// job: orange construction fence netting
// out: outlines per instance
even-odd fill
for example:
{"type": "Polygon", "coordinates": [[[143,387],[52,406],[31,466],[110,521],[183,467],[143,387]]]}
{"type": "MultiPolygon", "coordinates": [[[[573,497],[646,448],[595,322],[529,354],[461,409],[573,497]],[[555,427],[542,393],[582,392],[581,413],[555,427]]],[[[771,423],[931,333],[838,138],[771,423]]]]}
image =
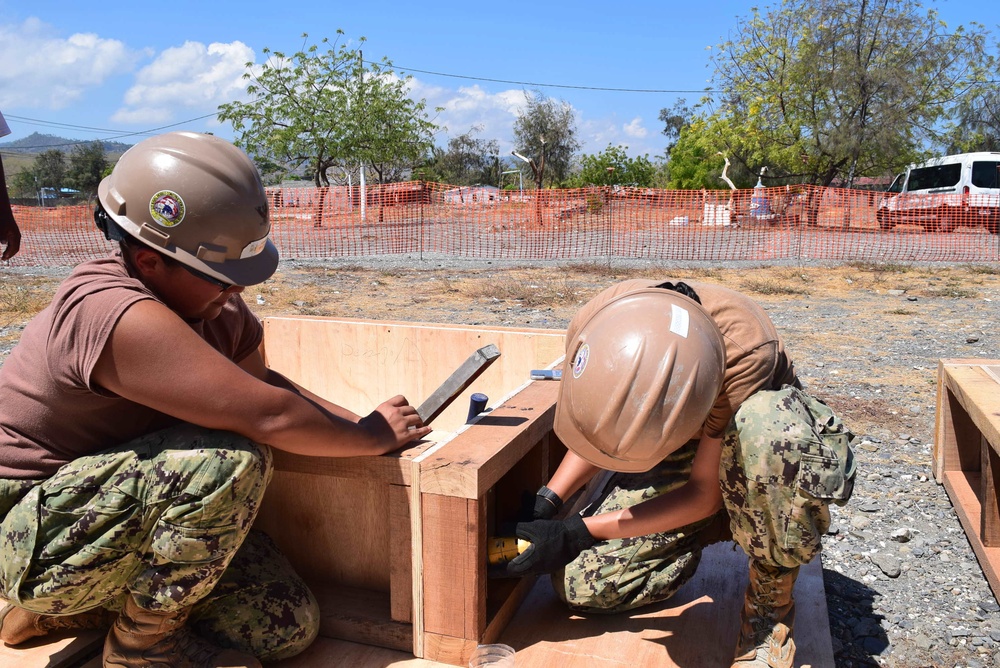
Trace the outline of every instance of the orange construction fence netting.
{"type": "MultiPolygon", "coordinates": [[[[418,181],[367,187],[363,203],[359,187],[269,188],[273,239],[283,259],[357,258],[406,254],[419,259],[441,256],[472,259],[553,260],[643,259],[652,261],[813,260],[890,262],[993,262],[1000,256],[1000,207],[996,202],[978,203],[959,196],[929,197],[888,205],[885,193],[846,189],[798,186],[722,191],[682,191],[620,187],[598,187],[556,190],[501,190],[486,186],[458,187],[418,181]]],[[[96,230],[89,205],[42,207],[14,206],[14,213],[23,234],[21,252],[8,263],[12,266],[69,266],[107,253],[113,246],[96,230]]]]}

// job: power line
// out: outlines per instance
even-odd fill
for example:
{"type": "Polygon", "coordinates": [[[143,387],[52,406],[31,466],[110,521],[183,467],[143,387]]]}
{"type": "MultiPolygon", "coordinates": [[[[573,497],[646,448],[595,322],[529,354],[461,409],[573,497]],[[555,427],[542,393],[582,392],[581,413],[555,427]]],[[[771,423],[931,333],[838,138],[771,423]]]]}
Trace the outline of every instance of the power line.
{"type": "MultiPolygon", "coordinates": [[[[111,141],[123,138],[142,135],[151,135],[161,130],[175,127],[217,116],[217,112],[205,115],[171,124],[145,130],[129,132],[122,130],[116,130],[60,123],[9,114],[5,117],[26,123],[50,127],[101,132],[118,133],[114,136],[98,139],[82,140],[49,145],[29,146],[16,146],[17,151],[35,149],[49,149],[67,146],[73,146],[90,143],[94,141],[111,141]]],[[[7,154],[12,154],[9,148],[7,154]]]]}
{"type": "MultiPolygon", "coordinates": [[[[406,67],[392,63],[395,69],[437,76],[487,82],[508,84],[531,87],[538,87],[613,92],[644,93],[701,93],[718,94],[722,92],[706,89],[693,90],[651,89],[640,89],[558,84],[543,83],[501,79],[452,74],[406,67]]],[[[372,61],[363,61],[372,64],[382,64],[372,61]]]]}

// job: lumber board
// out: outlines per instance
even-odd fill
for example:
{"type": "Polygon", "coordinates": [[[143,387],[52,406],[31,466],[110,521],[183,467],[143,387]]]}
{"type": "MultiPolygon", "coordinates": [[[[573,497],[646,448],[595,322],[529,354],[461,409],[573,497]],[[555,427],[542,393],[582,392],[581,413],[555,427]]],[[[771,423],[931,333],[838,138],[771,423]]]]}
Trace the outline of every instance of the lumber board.
{"type": "Polygon", "coordinates": [[[483,373],[502,354],[495,344],[488,344],[473,353],[450,375],[441,384],[416,410],[424,425],[428,425],[451,404],[453,400],[483,373]]]}
{"type": "Polygon", "coordinates": [[[476,638],[486,625],[485,614],[486,587],[485,574],[485,506],[472,500],[459,497],[424,493],[420,496],[423,531],[423,627],[425,632],[462,638],[476,638]]]}
{"type": "Polygon", "coordinates": [[[981,512],[982,508],[979,493],[982,485],[980,472],[945,471],[943,483],[980,565],[996,599],[1000,602],[1000,547],[987,547],[980,538],[978,531],[981,525],[981,512]]]}
{"type": "Polygon", "coordinates": [[[16,647],[9,647],[0,642],[0,668],[74,668],[94,655],[100,654],[105,636],[104,632],[94,630],[90,631],[56,633],[16,647]]]}
{"type": "Polygon", "coordinates": [[[353,641],[403,651],[410,652],[413,644],[412,628],[410,624],[392,621],[390,617],[390,598],[388,594],[325,582],[307,581],[319,604],[321,616],[319,636],[330,638],[349,639],[353,641]]]}
{"type": "Polygon", "coordinates": [[[558,395],[558,382],[533,381],[488,414],[478,418],[473,429],[461,431],[422,462],[420,486],[423,492],[475,499],[483,496],[491,488],[519,461],[551,432],[555,411],[555,402],[558,395]]]}
{"type": "Polygon", "coordinates": [[[374,481],[285,472],[274,476],[266,492],[254,526],[264,531],[275,540],[298,573],[308,581],[324,581],[384,592],[390,591],[390,541],[389,530],[390,486],[374,481]]]}
{"type": "MultiPolygon", "coordinates": [[[[557,598],[547,577],[534,580],[529,596],[496,641],[515,647],[517,668],[587,668],[628,665],[634,668],[670,668],[698,666],[727,666],[731,661],[739,625],[739,613],[748,576],[745,555],[728,542],[707,547],[697,573],[670,601],[629,613],[613,615],[579,615],[567,609],[557,598]]],[[[832,668],[834,664],[820,558],[802,568],[795,588],[796,607],[795,636],[797,647],[796,667],[832,668]]],[[[319,666],[362,668],[442,668],[452,664],[416,658],[403,653],[322,639],[302,656],[275,664],[281,668],[303,668],[319,666]]],[[[431,644],[448,642],[447,638],[431,638],[431,644]]]]}
{"type": "Polygon", "coordinates": [[[268,366],[317,394],[362,415],[367,414],[383,401],[400,393],[412,401],[430,395],[441,382],[440,369],[457,367],[470,351],[493,343],[503,354],[435,420],[437,429],[454,431],[467,420],[469,398],[473,392],[482,392],[494,403],[528,380],[530,370],[545,367],[563,355],[565,332],[560,330],[452,325],[301,316],[297,317],[268,317],[263,320],[265,332],[263,350],[268,366]]]}
{"type": "MultiPolygon", "coordinates": [[[[994,448],[1000,447],[1000,402],[997,398],[1000,391],[1000,383],[986,369],[991,365],[986,362],[976,365],[945,365],[944,384],[953,395],[977,428],[994,448]]],[[[976,455],[962,469],[974,468],[979,465],[979,443],[972,443],[972,451],[976,455]]],[[[952,410],[953,418],[955,411],[953,405],[952,410]]]]}
{"type": "Polygon", "coordinates": [[[391,618],[395,621],[413,623],[413,580],[411,552],[412,540],[409,489],[403,486],[393,485],[389,489],[390,537],[390,596],[391,618]]]}
{"type": "Polygon", "coordinates": [[[983,544],[988,547],[1000,547],[1000,511],[998,511],[998,497],[1000,497],[1000,455],[983,437],[981,448],[982,457],[980,494],[981,506],[980,538],[983,544]]]}

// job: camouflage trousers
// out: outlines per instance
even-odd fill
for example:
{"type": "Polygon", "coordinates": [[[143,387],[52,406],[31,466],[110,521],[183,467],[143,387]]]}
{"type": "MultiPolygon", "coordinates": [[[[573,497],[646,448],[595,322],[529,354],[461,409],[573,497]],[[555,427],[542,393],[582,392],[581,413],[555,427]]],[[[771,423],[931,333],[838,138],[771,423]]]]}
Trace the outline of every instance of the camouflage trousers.
{"type": "Polygon", "coordinates": [[[272,472],[271,450],[233,433],[182,425],[143,436],[123,446],[74,460],[43,481],[0,480],[0,595],[26,609],[45,614],[70,614],[101,606],[118,610],[130,594],[142,608],[171,611],[192,607],[189,626],[216,644],[248,651],[264,661],[291,657],[306,648],[318,633],[319,612],[315,598],[268,536],[250,529],[272,472]]]}
{"type": "MultiPolygon", "coordinates": [[[[779,391],[759,391],[742,404],[724,434],[720,467],[720,483],[733,539],[752,558],[786,568],[808,563],[821,549],[821,538],[830,526],[829,503],[845,504],[853,488],[854,460],[850,445],[853,436],[829,407],[797,388],[787,386],[779,391]]],[[[706,539],[700,533],[712,524],[712,517],[669,532],[598,542],[552,576],[555,591],[571,608],[582,611],[610,613],[633,609],[669,598],[695,574],[706,539]]],[[[692,441],[643,474],[617,473],[610,478],[598,498],[584,511],[584,515],[612,512],[660,496],[684,484],[689,478],[697,443],[692,441]]]]}

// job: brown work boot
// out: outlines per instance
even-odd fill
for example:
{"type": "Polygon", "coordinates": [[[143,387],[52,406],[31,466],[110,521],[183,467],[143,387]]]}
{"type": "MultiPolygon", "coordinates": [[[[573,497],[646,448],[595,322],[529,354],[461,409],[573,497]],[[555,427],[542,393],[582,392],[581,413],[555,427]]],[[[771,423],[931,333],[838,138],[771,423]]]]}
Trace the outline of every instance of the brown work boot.
{"type": "Polygon", "coordinates": [[[175,612],[150,611],[139,607],[132,597],[128,597],[124,609],[112,627],[106,639],[103,654],[103,668],[262,668],[260,662],[253,656],[236,650],[220,648],[198,637],[185,626],[191,608],[175,612]]]}
{"type": "Polygon", "coordinates": [[[45,615],[29,611],[5,601],[0,612],[0,638],[7,646],[16,646],[34,638],[44,636],[54,631],[69,630],[108,629],[116,617],[115,613],[103,608],[97,608],[85,612],[67,615],[45,615]]]}
{"type": "Polygon", "coordinates": [[[786,568],[770,565],[751,558],[749,582],[741,615],[741,627],[734,660],[731,668],[794,668],[795,645],[792,635],[794,619],[793,587],[800,567],[786,568]]]}

